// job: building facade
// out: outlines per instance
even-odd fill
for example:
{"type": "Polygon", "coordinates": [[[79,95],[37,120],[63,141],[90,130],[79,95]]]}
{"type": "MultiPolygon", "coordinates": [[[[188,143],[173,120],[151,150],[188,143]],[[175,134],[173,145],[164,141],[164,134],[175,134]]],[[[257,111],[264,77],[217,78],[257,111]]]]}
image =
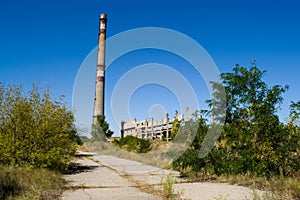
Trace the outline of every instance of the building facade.
{"type": "Polygon", "coordinates": [[[137,122],[136,118],[135,118],[126,122],[122,121],[121,124],[121,137],[125,137],[129,135],[144,139],[157,139],[155,138],[162,139],[163,137],[168,140],[171,134],[172,126],[175,119],[176,119],[180,122],[184,121],[183,120],[183,115],[178,115],[178,113],[176,110],[176,115],[173,119],[169,119],[169,117],[168,113],[167,113],[165,118],[160,120],[155,120],[151,118],[147,120],[145,119],[137,122]]]}

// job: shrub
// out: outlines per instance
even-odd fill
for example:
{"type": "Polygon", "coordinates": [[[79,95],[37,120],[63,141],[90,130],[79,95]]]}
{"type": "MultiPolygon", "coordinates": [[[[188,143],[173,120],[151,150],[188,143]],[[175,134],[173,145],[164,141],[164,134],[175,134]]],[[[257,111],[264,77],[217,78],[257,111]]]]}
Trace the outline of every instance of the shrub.
{"type": "Polygon", "coordinates": [[[125,137],[120,139],[120,141],[116,141],[113,143],[117,145],[121,148],[123,148],[129,151],[133,151],[137,153],[146,153],[151,150],[151,142],[152,141],[143,139],[128,135],[128,136],[125,137]]]}
{"type": "Polygon", "coordinates": [[[0,82],[0,164],[5,165],[21,166],[36,167],[40,167],[60,170],[65,168],[71,156],[75,151],[76,145],[80,140],[76,132],[74,124],[74,117],[72,111],[68,110],[66,106],[62,101],[63,97],[54,101],[51,97],[50,90],[46,90],[42,95],[35,85],[27,94],[23,92],[22,87],[12,85],[6,86],[0,82]]]}

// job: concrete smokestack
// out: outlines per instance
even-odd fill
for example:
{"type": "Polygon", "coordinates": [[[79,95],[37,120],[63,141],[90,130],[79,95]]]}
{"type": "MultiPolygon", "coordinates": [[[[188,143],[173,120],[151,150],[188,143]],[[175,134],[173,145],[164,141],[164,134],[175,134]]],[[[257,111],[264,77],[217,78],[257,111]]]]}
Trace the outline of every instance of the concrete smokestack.
{"type": "Polygon", "coordinates": [[[93,123],[95,123],[98,115],[104,115],[104,102],[105,72],[105,67],[106,43],[106,33],[107,15],[105,14],[101,14],[100,16],[100,20],[98,40],[98,55],[97,59],[96,78],[96,86],[94,104],[94,110],[93,123]]]}

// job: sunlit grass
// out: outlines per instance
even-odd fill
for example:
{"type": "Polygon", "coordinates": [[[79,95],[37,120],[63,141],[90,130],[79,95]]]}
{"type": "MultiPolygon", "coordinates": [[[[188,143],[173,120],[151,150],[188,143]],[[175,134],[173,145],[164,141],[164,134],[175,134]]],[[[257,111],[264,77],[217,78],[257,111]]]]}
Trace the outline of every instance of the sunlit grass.
{"type": "Polygon", "coordinates": [[[44,169],[28,169],[24,168],[4,167],[0,167],[0,199],[28,200],[37,199],[45,200],[48,199],[59,199],[63,189],[66,182],[59,173],[57,173],[44,169]]]}

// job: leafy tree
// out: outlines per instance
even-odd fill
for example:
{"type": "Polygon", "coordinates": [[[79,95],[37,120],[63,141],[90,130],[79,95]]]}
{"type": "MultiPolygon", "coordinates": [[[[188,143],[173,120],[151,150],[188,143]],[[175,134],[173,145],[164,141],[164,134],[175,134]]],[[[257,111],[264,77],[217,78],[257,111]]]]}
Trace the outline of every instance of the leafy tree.
{"type": "Polygon", "coordinates": [[[292,100],[290,107],[290,113],[289,117],[290,123],[295,124],[293,125],[298,125],[299,127],[300,113],[300,101],[296,102],[293,102],[292,100]]]}
{"type": "Polygon", "coordinates": [[[2,83],[0,83],[0,164],[9,165],[22,166],[41,167],[55,169],[63,169],[68,163],[71,156],[75,152],[76,142],[80,142],[74,123],[74,117],[72,111],[68,110],[65,103],[62,102],[63,97],[55,101],[51,98],[50,89],[41,94],[37,86],[33,85],[33,89],[26,93],[24,93],[21,86],[10,85],[6,86],[2,83]]]}
{"type": "Polygon", "coordinates": [[[109,124],[106,122],[105,117],[104,115],[98,115],[97,118],[96,122],[93,126],[92,133],[92,140],[101,141],[107,140],[106,139],[106,138],[110,138],[113,134],[114,132],[109,129],[109,124]]]}
{"type": "Polygon", "coordinates": [[[230,117],[227,122],[231,122],[235,120],[246,121],[244,122],[255,123],[268,116],[274,116],[277,110],[277,105],[279,105],[283,100],[282,94],[288,89],[288,85],[283,87],[276,85],[270,88],[267,85],[262,79],[265,76],[266,72],[265,70],[260,70],[256,65],[255,60],[248,69],[239,65],[237,65],[233,68],[233,72],[220,74],[226,91],[227,97],[227,115],[230,117]]]}
{"type": "Polygon", "coordinates": [[[212,172],[218,175],[223,174],[231,174],[250,173],[256,175],[272,176],[273,175],[292,175],[300,171],[300,148],[299,150],[300,139],[299,128],[293,124],[299,117],[300,103],[296,103],[292,102],[291,109],[291,118],[293,123],[286,125],[280,122],[277,113],[278,108],[283,100],[282,95],[289,87],[277,85],[270,87],[262,80],[267,71],[262,71],[257,67],[254,61],[248,69],[237,64],[234,68],[232,72],[220,74],[226,93],[226,101],[222,101],[222,86],[218,83],[211,83],[214,89],[213,98],[207,102],[211,109],[206,114],[211,115],[212,119],[212,124],[206,124],[205,120],[200,123],[197,134],[187,153],[183,154],[177,161],[173,162],[173,167],[182,170],[185,168],[192,167],[193,171],[212,172]],[[208,156],[201,159],[195,157],[195,151],[199,151],[203,142],[204,137],[208,129],[219,128],[219,124],[224,116],[222,112],[225,105],[226,111],[225,123],[221,136],[208,156]],[[196,166],[202,166],[201,170],[196,166]]]}
{"type": "Polygon", "coordinates": [[[219,144],[220,148],[224,148],[228,155],[227,162],[231,163],[226,172],[233,173],[239,173],[244,170],[264,174],[273,171],[279,172],[279,169],[284,166],[284,161],[283,157],[278,155],[278,148],[283,154],[287,153],[286,145],[283,141],[286,136],[283,125],[276,114],[278,106],[282,103],[283,99],[282,94],[288,89],[288,85],[283,87],[278,85],[270,87],[262,80],[266,72],[259,69],[254,61],[248,69],[237,64],[233,69],[233,72],[221,74],[227,97],[226,110],[227,110],[224,131],[219,144]]]}

